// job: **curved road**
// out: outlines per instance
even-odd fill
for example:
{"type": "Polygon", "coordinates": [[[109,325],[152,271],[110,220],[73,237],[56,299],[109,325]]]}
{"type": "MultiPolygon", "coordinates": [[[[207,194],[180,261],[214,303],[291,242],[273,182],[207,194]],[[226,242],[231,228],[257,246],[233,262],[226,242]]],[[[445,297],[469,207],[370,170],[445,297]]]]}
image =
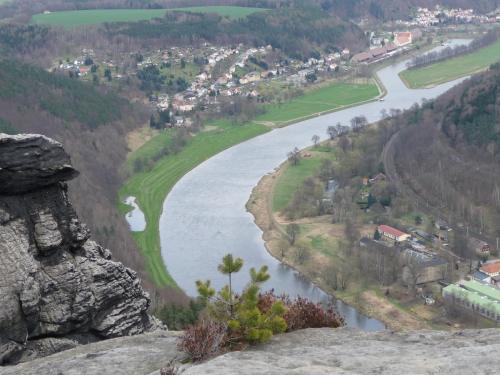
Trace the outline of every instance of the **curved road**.
{"type": "MultiPolygon", "coordinates": [[[[211,279],[214,286],[218,288],[227,283],[227,279],[217,272],[217,266],[223,255],[229,252],[245,259],[245,268],[233,278],[236,289],[241,289],[247,281],[249,267],[268,265],[271,278],[264,286],[293,296],[301,295],[317,301],[328,299],[327,295],[298,274],[269,255],[265,248],[260,229],[254,224],[252,215],[246,211],[245,206],[252,189],[264,175],[270,172],[286,159],[286,153],[295,147],[302,148],[311,145],[311,138],[315,133],[325,140],[327,127],[338,122],[348,124],[351,117],[364,114],[370,122],[378,120],[382,109],[405,109],[424,98],[431,99],[446,91],[460,80],[447,83],[431,89],[409,90],[398,77],[398,73],[405,68],[405,61],[385,68],[377,73],[388,92],[383,102],[376,101],[314,118],[272,131],[225,150],[201,164],[183,177],[174,187],[164,202],[160,225],[160,232],[162,256],[169,271],[180,287],[190,295],[196,295],[195,279],[211,279]]],[[[338,302],[339,312],[345,316],[348,325],[367,330],[383,329],[383,324],[376,320],[365,317],[349,306],[338,302]]]]}

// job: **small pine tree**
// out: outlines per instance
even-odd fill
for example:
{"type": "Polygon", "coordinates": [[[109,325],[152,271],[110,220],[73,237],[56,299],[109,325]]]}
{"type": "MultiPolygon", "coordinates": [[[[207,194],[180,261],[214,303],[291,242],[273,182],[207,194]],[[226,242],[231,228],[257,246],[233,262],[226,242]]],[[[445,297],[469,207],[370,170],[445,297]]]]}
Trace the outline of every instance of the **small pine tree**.
{"type": "Polygon", "coordinates": [[[208,313],[214,320],[227,326],[228,334],[232,339],[229,344],[241,342],[253,343],[266,341],[274,334],[286,331],[287,325],[284,317],[286,310],[282,301],[275,301],[269,309],[263,312],[259,308],[259,296],[261,284],[270,278],[267,266],[262,266],[260,270],[250,269],[250,282],[240,295],[234,294],[232,290],[232,275],[240,271],[244,261],[240,258],[234,258],[231,254],[227,254],[218,268],[221,273],[228,275],[230,284],[225,286],[217,293],[211,286],[210,280],[196,282],[199,295],[207,305],[208,313]]]}
{"type": "Polygon", "coordinates": [[[381,235],[379,231],[378,230],[377,228],[374,233],[374,238],[375,240],[379,240],[381,239],[381,235]]]}
{"type": "Polygon", "coordinates": [[[217,267],[220,273],[228,275],[229,281],[229,285],[228,296],[230,307],[231,313],[231,317],[233,314],[233,310],[234,308],[232,298],[232,274],[240,271],[243,265],[243,259],[239,258],[234,259],[232,254],[228,254],[222,258],[222,263],[217,267]]]}

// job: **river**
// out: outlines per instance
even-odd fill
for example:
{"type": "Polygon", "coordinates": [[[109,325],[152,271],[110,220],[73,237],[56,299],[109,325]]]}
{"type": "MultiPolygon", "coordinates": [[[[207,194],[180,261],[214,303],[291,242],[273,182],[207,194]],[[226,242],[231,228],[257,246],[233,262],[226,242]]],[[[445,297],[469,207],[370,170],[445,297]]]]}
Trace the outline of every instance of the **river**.
{"type": "MultiPolygon", "coordinates": [[[[270,172],[284,161],[288,152],[295,147],[301,149],[311,145],[311,138],[315,133],[325,140],[327,127],[338,122],[348,125],[351,118],[358,115],[365,115],[370,122],[380,119],[382,109],[406,109],[425,98],[433,99],[462,80],[450,82],[430,89],[409,90],[399,78],[398,73],[405,68],[406,60],[384,68],[378,72],[378,76],[388,92],[383,101],[376,101],[307,120],[269,132],[228,149],[207,160],[185,175],[174,187],[165,200],[160,221],[160,232],[162,256],[169,271],[180,287],[189,295],[196,296],[195,280],[210,279],[215,287],[219,288],[227,282],[227,278],[218,273],[217,268],[223,255],[229,252],[245,260],[243,271],[233,277],[235,288],[241,290],[248,280],[248,269],[268,265],[271,278],[264,286],[264,290],[274,288],[277,293],[286,293],[292,296],[300,295],[316,301],[327,301],[330,297],[296,272],[270,256],[265,248],[261,230],[256,226],[252,215],[246,211],[245,205],[252,191],[263,175],[270,172]]],[[[337,300],[337,309],[345,317],[347,325],[365,330],[384,330],[384,324],[377,320],[364,316],[348,305],[337,300]]]]}

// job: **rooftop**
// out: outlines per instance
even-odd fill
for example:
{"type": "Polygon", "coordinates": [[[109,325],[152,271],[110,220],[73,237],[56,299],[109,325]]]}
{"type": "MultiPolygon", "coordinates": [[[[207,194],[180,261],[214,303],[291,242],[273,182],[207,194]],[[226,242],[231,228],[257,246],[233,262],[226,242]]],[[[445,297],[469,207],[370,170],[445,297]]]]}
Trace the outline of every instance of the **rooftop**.
{"type": "Polygon", "coordinates": [[[466,298],[472,303],[488,308],[488,310],[493,311],[498,315],[500,315],[500,290],[499,290],[492,286],[471,280],[472,281],[462,281],[458,284],[451,284],[443,288],[443,292],[453,293],[456,295],[462,295],[462,298],[466,298]]]}
{"type": "Polygon", "coordinates": [[[378,228],[381,232],[390,234],[396,237],[399,237],[405,235],[409,235],[397,229],[387,225],[380,225],[378,228]]]}
{"type": "Polygon", "coordinates": [[[500,261],[497,261],[493,263],[488,263],[483,265],[480,269],[480,271],[481,271],[488,274],[496,273],[500,272],[500,261]]]}

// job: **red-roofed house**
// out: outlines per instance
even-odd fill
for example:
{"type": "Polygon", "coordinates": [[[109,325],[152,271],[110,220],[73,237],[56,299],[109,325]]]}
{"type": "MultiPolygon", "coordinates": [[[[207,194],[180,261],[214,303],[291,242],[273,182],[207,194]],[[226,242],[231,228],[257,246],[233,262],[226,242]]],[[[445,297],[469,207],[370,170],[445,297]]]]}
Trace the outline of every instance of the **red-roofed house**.
{"type": "Polygon", "coordinates": [[[380,225],[378,228],[378,232],[383,236],[391,240],[399,242],[402,242],[410,238],[410,235],[390,226],[386,225],[380,225]]]}
{"type": "Polygon", "coordinates": [[[490,277],[494,277],[500,275],[500,261],[494,261],[496,262],[487,263],[483,265],[480,269],[480,271],[490,276],[490,277]]]}
{"type": "Polygon", "coordinates": [[[399,33],[395,33],[394,43],[398,46],[404,46],[412,43],[412,36],[411,32],[397,32],[399,33]]]}

